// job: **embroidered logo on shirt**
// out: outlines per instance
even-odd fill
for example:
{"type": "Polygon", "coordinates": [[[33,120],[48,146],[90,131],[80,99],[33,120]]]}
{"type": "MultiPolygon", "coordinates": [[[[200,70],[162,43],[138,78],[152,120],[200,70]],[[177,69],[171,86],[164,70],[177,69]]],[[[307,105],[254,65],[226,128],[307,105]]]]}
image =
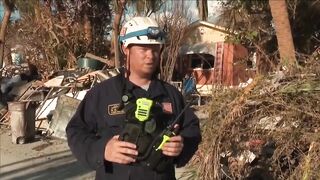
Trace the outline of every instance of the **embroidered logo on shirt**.
{"type": "Polygon", "coordinates": [[[117,115],[124,114],[126,113],[122,110],[117,109],[119,108],[120,104],[111,104],[109,105],[108,106],[107,110],[109,115],[117,115]]]}
{"type": "Polygon", "coordinates": [[[163,102],[162,105],[162,109],[164,113],[168,114],[172,114],[173,112],[172,107],[172,103],[168,102],[163,102]]]}

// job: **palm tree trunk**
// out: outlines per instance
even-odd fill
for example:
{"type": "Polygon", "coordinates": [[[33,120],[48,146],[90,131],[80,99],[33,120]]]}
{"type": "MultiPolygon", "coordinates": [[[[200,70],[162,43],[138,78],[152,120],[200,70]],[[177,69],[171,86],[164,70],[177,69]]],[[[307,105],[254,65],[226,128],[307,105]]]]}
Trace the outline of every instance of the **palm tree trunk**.
{"type": "Polygon", "coordinates": [[[292,36],[290,24],[288,14],[286,2],[285,0],[269,0],[269,3],[272,15],[276,33],[278,43],[279,53],[280,51],[281,64],[284,65],[288,66],[290,69],[296,65],[295,50],[292,36]]]}
{"type": "MultiPolygon", "coordinates": [[[[11,14],[12,11],[14,6],[13,2],[9,1],[10,0],[5,0],[4,2],[3,0],[5,10],[3,19],[2,20],[0,34],[0,67],[1,69],[3,65],[4,55],[4,51],[5,41],[6,29],[9,23],[10,18],[11,14]]],[[[0,72],[1,74],[1,70],[0,72]]]]}

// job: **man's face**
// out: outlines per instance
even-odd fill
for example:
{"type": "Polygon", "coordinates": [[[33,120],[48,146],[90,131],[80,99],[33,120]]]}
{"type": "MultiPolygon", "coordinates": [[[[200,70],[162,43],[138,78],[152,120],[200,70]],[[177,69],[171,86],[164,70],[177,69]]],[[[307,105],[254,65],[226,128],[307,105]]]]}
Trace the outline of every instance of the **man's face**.
{"type": "Polygon", "coordinates": [[[157,68],[159,63],[160,47],[160,45],[154,44],[135,44],[125,48],[125,52],[127,56],[129,55],[128,63],[127,65],[130,69],[129,68],[130,73],[133,73],[141,77],[146,77],[150,78],[157,68]]]}

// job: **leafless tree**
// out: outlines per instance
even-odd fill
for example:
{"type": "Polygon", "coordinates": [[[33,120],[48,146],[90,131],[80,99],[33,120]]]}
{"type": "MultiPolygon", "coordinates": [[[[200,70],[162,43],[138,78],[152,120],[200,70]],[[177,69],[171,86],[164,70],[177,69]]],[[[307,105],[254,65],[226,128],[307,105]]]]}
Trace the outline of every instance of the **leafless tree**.
{"type": "Polygon", "coordinates": [[[182,40],[186,29],[189,22],[190,22],[189,15],[187,14],[188,10],[187,6],[182,7],[183,3],[180,1],[174,1],[172,5],[171,9],[164,8],[163,16],[158,18],[163,27],[166,34],[166,43],[161,56],[160,65],[160,69],[161,79],[168,82],[171,81],[175,65],[177,61],[182,40]]]}
{"type": "Polygon", "coordinates": [[[121,19],[125,10],[126,5],[127,1],[128,0],[114,0],[114,4],[115,16],[113,23],[113,49],[115,57],[114,62],[115,60],[115,67],[118,68],[120,67],[120,52],[118,38],[120,31],[120,25],[121,19]]]}
{"type": "Polygon", "coordinates": [[[4,12],[4,16],[1,23],[0,38],[0,68],[2,68],[3,64],[4,56],[5,38],[7,26],[8,26],[11,14],[14,9],[14,1],[12,0],[4,0],[3,3],[5,11],[4,12]]]}

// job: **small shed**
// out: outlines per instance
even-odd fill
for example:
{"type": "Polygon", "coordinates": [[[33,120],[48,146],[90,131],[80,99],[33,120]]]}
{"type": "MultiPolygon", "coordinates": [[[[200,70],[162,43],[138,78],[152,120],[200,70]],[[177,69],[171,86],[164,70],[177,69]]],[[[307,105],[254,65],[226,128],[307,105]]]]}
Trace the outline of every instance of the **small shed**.
{"type": "Polygon", "coordinates": [[[183,39],[179,57],[175,71],[176,73],[176,78],[183,77],[191,74],[195,77],[198,91],[205,93],[210,93],[212,88],[214,85],[235,86],[242,82],[246,82],[250,76],[252,78],[253,73],[247,66],[248,51],[242,44],[233,44],[225,41],[226,36],[230,33],[224,27],[218,26],[208,22],[202,21],[197,21],[189,25],[183,39]]]}

